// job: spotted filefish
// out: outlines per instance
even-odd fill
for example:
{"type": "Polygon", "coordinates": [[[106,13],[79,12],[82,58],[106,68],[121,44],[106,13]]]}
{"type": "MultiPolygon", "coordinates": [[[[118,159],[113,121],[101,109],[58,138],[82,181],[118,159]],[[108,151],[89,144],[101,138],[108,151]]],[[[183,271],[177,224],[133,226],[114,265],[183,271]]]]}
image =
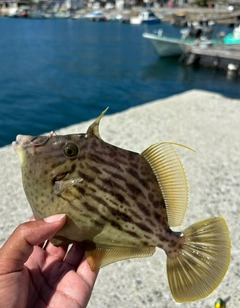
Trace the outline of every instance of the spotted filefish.
{"type": "Polygon", "coordinates": [[[85,241],[86,245],[85,257],[93,271],[116,261],[132,258],[148,257],[154,254],[156,247],[163,249],[167,256],[167,272],[170,289],[174,298],[178,302],[194,301],[207,296],[218,286],[227,271],[230,261],[230,255],[231,243],[228,228],[225,221],[222,217],[210,218],[192,225],[181,232],[174,232],[170,227],[181,226],[188,203],[188,186],[184,169],[173,144],[168,142],[157,143],[152,145],[140,154],[116,147],[103,141],[99,132],[99,123],[105,111],[90,125],[86,133],[75,134],[62,136],[52,132],[47,136],[41,136],[35,137],[18,135],[13,145],[21,164],[23,186],[34,215],[36,219],[60,213],[66,213],[67,221],[65,225],[51,240],[54,245],[65,245],[75,242],[85,241]]]}

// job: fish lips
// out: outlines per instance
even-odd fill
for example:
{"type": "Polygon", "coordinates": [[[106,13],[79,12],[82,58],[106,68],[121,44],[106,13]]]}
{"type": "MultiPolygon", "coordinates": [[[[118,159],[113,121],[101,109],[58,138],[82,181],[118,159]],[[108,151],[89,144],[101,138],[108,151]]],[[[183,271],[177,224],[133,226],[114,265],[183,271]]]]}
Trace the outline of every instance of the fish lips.
{"type": "Polygon", "coordinates": [[[32,136],[17,135],[16,140],[17,141],[12,142],[12,145],[15,151],[16,151],[19,146],[22,146],[27,143],[28,145],[33,138],[32,136]]]}
{"type": "Polygon", "coordinates": [[[33,137],[31,136],[17,135],[16,140],[17,141],[12,142],[13,149],[14,149],[19,159],[21,166],[23,166],[25,161],[24,147],[27,147],[25,146],[30,145],[30,143],[33,137]]]}
{"type": "MultiPolygon", "coordinates": [[[[16,140],[17,141],[12,142],[13,149],[14,149],[20,161],[21,166],[25,165],[26,161],[26,153],[28,152],[30,154],[34,155],[35,152],[34,149],[36,146],[33,141],[38,137],[35,137],[27,135],[17,135],[16,140]]],[[[46,140],[46,137],[43,139],[46,140]]]]}
{"type": "Polygon", "coordinates": [[[32,136],[26,135],[28,136],[22,135],[17,135],[16,140],[17,141],[12,142],[13,147],[15,150],[20,146],[24,147],[23,146],[27,147],[28,146],[32,146],[36,147],[44,145],[50,138],[51,137],[57,135],[54,133],[52,133],[48,136],[32,136]]]}
{"type": "Polygon", "coordinates": [[[34,148],[42,146],[44,146],[48,141],[53,134],[52,135],[46,136],[32,136],[26,135],[28,136],[22,135],[17,135],[16,140],[17,141],[12,142],[12,145],[17,155],[19,150],[23,150],[29,148],[34,148]]]}

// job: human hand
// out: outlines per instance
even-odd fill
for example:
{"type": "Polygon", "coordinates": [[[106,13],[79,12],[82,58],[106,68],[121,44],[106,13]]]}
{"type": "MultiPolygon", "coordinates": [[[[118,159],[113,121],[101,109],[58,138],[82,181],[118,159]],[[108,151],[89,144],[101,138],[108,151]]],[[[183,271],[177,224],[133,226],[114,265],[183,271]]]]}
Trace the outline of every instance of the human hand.
{"type": "Polygon", "coordinates": [[[48,239],[52,237],[56,232],[62,228],[66,221],[66,216],[60,214],[40,220],[27,222],[20,225],[16,229],[0,250],[0,307],[13,308],[48,308],[46,307],[57,308],[62,307],[73,308],[86,307],[92,291],[98,273],[91,271],[87,262],[84,258],[84,243],[74,244],[67,254],[67,247],[55,247],[50,242],[42,249],[43,243],[48,239]]]}

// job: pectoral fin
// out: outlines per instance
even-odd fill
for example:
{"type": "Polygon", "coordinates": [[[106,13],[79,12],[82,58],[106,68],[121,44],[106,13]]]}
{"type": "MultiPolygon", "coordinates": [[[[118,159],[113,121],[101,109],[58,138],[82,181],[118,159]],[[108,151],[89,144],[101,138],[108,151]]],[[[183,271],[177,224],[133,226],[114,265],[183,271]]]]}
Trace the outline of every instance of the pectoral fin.
{"type": "Polygon", "coordinates": [[[93,248],[93,247],[87,245],[85,252],[85,256],[90,267],[92,271],[95,271],[109,264],[119,261],[132,258],[143,258],[151,256],[155,253],[155,247],[125,247],[127,248],[121,247],[105,247],[97,246],[93,248]]]}
{"type": "Polygon", "coordinates": [[[81,182],[84,180],[81,178],[77,178],[75,179],[56,181],[54,185],[54,193],[66,199],[75,198],[76,194],[79,195],[80,191],[77,188],[78,185],[81,185],[81,182]]]}
{"type": "Polygon", "coordinates": [[[176,152],[171,143],[164,142],[155,144],[146,149],[141,155],[147,160],[151,167],[157,179],[164,198],[165,203],[167,209],[168,221],[169,226],[173,227],[181,225],[185,214],[188,203],[188,185],[183,166],[176,152]]]}

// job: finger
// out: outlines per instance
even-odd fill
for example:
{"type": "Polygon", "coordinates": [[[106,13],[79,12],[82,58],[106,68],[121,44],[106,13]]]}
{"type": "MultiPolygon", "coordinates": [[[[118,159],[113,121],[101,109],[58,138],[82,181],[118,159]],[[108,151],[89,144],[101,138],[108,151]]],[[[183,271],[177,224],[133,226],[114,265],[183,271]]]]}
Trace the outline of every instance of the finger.
{"type": "Polygon", "coordinates": [[[30,221],[35,221],[36,220],[33,214],[30,219],[30,221]]]}
{"type": "MultiPolygon", "coordinates": [[[[46,244],[47,241],[45,241],[43,242],[38,244],[37,246],[40,246],[38,247],[43,248],[46,244]]],[[[30,221],[35,221],[36,220],[33,214],[30,219],[30,221]]]]}
{"type": "Polygon", "coordinates": [[[92,270],[91,272],[90,266],[84,256],[83,259],[80,265],[77,270],[77,274],[81,277],[83,283],[82,290],[86,290],[84,291],[86,292],[82,293],[82,301],[83,307],[86,307],[88,303],[94,286],[98,273],[98,271],[93,272],[92,270]]]}
{"type": "Polygon", "coordinates": [[[86,284],[90,291],[92,289],[95,283],[96,279],[98,275],[99,270],[93,271],[91,269],[85,257],[84,256],[80,265],[77,270],[78,275],[82,277],[82,278],[86,284]]]}
{"type": "Polygon", "coordinates": [[[84,254],[84,243],[74,243],[68,252],[65,258],[64,262],[67,263],[72,266],[77,270],[77,269],[81,262],[83,258],[84,254]]]}
{"type": "Polygon", "coordinates": [[[49,238],[53,237],[56,232],[62,227],[66,221],[66,215],[62,214],[46,217],[45,219],[41,220],[32,221],[24,223],[17,227],[13,233],[4,245],[0,250],[0,273],[5,274],[11,272],[18,271],[22,270],[24,262],[26,262],[33,250],[33,246],[43,242],[49,238]]]}
{"type": "Polygon", "coordinates": [[[57,247],[53,245],[49,240],[45,245],[43,249],[47,252],[47,254],[61,261],[63,260],[65,256],[68,249],[68,246],[63,246],[57,247]]]}

